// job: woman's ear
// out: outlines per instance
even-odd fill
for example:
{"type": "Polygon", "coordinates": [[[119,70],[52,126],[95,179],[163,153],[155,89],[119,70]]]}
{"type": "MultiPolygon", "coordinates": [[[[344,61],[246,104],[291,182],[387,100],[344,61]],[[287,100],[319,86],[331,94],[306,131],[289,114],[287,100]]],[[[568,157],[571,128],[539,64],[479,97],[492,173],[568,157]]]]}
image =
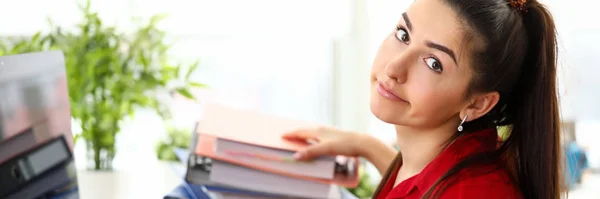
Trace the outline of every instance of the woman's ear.
{"type": "Polygon", "coordinates": [[[477,119],[481,117],[490,112],[499,101],[500,97],[499,93],[494,91],[495,92],[484,93],[486,94],[477,95],[473,97],[471,101],[460,113],[460,118],[464,118],[466,114],[468,116],[466,121],[472,121],[477,119]]]}

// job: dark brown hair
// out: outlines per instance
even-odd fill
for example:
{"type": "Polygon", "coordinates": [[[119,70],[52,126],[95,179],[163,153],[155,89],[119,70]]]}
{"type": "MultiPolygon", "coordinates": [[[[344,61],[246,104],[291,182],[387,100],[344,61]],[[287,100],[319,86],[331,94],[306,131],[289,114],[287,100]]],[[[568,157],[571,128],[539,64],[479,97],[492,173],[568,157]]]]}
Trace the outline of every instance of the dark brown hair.
{"type": "MultiPolygon", "coordinates": [[[[562,191],[561,163],[558,98],[556,86],[557,48],[555,24],[549,10],[536,0],[528,0],[519,8],[511,7],[511,0],[441,0],[455,11],[463,21],[465,31],[465,41],[470,42],[470,59],[474,75],[469,88],[469,94],[495,91],[500,94],[500,101],[489,113],[478,119],[465,124],[465,134],[499,126],[511,125],[510,136],[497,150],[467,157],[449,170],[427,191],[423,198],[437,198],[451,182],[457,173],[470,167],[485,165],[496,165],[500,162],[505,164],[518,190],[528,199],[559,199],[562,191]]],[[[374,195],[377,196],[390,176],[401,164],[400,152],[385,174],[374,195]]]]}

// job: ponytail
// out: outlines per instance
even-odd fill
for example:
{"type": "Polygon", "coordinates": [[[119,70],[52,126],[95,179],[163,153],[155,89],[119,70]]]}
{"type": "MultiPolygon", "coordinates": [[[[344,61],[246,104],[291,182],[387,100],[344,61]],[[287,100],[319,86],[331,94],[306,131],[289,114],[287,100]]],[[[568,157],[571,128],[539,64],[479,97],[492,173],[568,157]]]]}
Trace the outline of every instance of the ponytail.
{"type": "Polygon", "coordinates": [[[397,171],[402,164],[402,157],[401,152],[398,152],[391,164],[386,171],[382,176],[382,179],[378,186],[375,190],[372,198],[378,198],[379,195],[383,189],[389,179],[391,179],[392,175],[397,171]]]}
{"type": "Polygon", "coordinates": [[[557,90],[556,86],[557,56],[557,46],[555,25],[551,15],[547,9],[536,1],[530,1],[527,12],[523,14],[523,22],[526,30],[529,45],[527,53],[522,66],[521,76],[515,86],[512,102],[514,108],[512,130],[508,139],[505,143],[508,147],[509,155],[514,160],[513,167],[518,185],[525,198],[554,199],[559,199],[561,194],[561,186],[562,182],[560,169],[561,163],[560,125],[557,90]]]}

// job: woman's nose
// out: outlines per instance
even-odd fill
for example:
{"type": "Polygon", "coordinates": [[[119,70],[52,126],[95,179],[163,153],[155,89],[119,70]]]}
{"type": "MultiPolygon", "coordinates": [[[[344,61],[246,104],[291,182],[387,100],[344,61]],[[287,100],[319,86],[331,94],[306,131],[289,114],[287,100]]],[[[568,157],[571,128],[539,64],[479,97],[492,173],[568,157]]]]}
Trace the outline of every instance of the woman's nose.
{"type": "Polygon", "coordinates": [[[416,53],[411,52],[408,48],[405,52],[399,53],[395,56],[386,64],[385,68],[385,72],[388,77],[394,81],[398,83],[403,83],[407,80],[410,70],[415,63],[416,57],[416,53]]]}

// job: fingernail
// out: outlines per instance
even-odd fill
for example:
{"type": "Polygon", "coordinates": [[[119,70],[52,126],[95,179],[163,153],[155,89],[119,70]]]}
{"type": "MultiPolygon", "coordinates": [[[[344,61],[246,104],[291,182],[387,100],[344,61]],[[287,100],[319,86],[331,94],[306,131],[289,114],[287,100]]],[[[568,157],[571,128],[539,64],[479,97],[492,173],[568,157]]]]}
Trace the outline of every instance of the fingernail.
{"type": "Polygon", "coordinates": [[[301,158],[302,158],[303,154],[302,152],[298,152],[294,154],[293,157],[293,158],[297,160],[301,158]]]}

